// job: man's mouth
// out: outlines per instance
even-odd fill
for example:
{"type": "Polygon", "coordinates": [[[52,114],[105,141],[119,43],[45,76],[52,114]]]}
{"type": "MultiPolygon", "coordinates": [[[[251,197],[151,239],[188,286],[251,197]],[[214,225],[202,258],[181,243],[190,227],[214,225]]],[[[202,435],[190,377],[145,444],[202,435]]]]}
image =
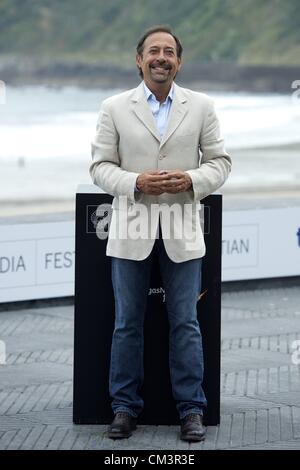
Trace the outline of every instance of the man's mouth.
{"type": "Polygon", "coordinates": [[[153,68],[154,71],[160,73],[165,73],[167,70],[163,68],[157,67],[153,68]]]}
{"type": "Polygon", "coordinates": [[[168,65],[150,65],[151,69],[153,69],[158,72],[162,72],[162,73],[170,69],[171,67],[168,65]]]}

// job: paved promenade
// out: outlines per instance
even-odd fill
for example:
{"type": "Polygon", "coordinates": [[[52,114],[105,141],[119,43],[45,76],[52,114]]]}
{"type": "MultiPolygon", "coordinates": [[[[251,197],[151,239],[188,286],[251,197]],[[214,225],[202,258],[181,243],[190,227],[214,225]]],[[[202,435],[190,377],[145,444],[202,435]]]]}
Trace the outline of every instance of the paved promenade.
{"type": "Polygon", "coordinates": [[[292,363],[293,342],[300,339],[300,288],[286,281],[280,285],[276,281],[263,286],[249,288],[249,284],[241,284],[226,288],[222,295],[222,387],[221,426],[208,428],[206,441],[202,443],[185,443],[179,440],[178,427],[170,426],[140,426],[131,438],[120,441],[110,441],[106,435],[106,426],[96,425],[77,426],[72,423],[73,311],[72,305],[6,310],[0,312],[0,340],[5,342],[7,351],[6,365],[0,365],[0,449],[137,449],[160,450],[175,449],[186,450],[209,449],[300,449],[300,366],[292,363]]]}

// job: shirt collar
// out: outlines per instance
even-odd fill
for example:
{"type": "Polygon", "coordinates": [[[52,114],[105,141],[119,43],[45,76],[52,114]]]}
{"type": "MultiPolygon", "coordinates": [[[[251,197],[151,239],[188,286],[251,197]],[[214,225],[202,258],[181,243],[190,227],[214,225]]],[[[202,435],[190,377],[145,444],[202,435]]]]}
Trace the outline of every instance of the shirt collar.
{"type": "MultiPolygon", "coordinates": [[[[149,99],[153,99],[156,100],[156,98],[152,91],[149,89],[145,83],[144,81],[143,83],[144,89],[146,96],[148,102],[149,99]]],[[[173,82],[172,85],[168,94],[165,101],[166,101],[170,98],[171,102],[173,100],[174,86],[173,82]]]]}

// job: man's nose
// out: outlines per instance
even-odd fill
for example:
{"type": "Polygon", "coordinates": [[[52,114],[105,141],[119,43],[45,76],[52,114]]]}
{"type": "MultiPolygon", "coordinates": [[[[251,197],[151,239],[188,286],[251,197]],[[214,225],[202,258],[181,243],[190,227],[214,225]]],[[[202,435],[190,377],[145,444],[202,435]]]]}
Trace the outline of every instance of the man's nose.
{"type": "Polygon", "coordinates": [[[161,61],[165,61],[166,59],[165,60],[165,55],[163,50],[162,49],[159,53],[158,60],[161,61]]]}

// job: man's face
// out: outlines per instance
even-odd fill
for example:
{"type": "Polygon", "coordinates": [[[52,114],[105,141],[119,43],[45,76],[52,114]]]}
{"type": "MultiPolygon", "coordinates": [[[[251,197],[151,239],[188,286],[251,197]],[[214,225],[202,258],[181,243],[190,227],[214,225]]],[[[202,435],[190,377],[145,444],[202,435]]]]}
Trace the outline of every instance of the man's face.
{"type": "Polygon", "coordinates": [[[164,32],[158,32],[152,34],[146,38],[142,55],[136,55],[136,65],[142,70],[145,83],[149,85],[154,84],[171,84],[181,66],[181,61],[177,56],[176,42],[172,35],[164,32]]]}

